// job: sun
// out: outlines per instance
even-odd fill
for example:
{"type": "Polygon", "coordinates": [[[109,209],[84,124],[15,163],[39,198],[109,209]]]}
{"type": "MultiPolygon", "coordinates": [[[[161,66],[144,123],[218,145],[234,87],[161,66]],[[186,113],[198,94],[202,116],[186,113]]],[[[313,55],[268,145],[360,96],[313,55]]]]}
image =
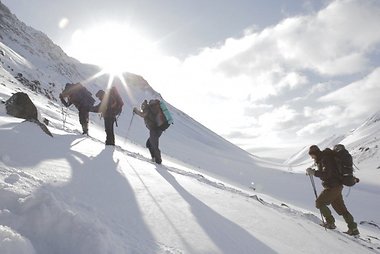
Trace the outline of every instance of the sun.
{"type": "Polygon", "coordinates": [[[125,72],[132,72],[138,74],[146,72],[148,68],[152,68],[152,63],[159,62],[160,54],[155,43],[150,41],[140,33],[132,29],[129,25],[120,23],[104,23],[95,25],[85,30],[77,30],[73,35],[69,52],[73,56],[83,62],[97,65],[101,67],[104,73],[108,73],[115,76],[125,72]]]}

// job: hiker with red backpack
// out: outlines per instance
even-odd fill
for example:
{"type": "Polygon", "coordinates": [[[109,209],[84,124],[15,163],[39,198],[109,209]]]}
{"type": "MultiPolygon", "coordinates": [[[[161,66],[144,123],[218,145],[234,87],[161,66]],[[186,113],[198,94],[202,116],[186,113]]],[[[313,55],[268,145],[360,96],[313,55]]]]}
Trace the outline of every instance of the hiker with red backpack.
{"type": "Polygon", "coordinates": [[[328,206],[330,203],[336,212],[343,217],[348,227],[348,231],[344,232],[350,235],[359,235],[359,231],[353,217],[347,209],[344,202],[342,194],[343,187],[342,178],[339,172],[336,156],[334,151],[328,148],[322,151],[316,145],[312,145],[309,149],[309,154],[316,164],[317,170],[307,167],[306,172],[312,181],[312,176],[316,176],[322,180],[322,184],[324,188],[318,197],[315,190],[316,200],[316,207],[320,210],[322,215],[325,219],[323,226],[328,229],[336,229],[335,220],[328,206]]]}
{"type": "Polygon", "coordinates": [[[133,112],[138,115],[144,119],[145,124],[149,131],[149,137],[146,142],[146,146],[149,150],[152,160],[158,164],[162,164],[161,152],[159,148],[159,139],[162,134],[173,122],[173,120],[164,102],[156,99],[148,101],[144,99],[140,109],[134,107],[133,112]]]}
{"type": "Polygon", "coordinates": [[[90,112],[96,112],[100,113],[104,119],[105,130],[106,134],[106,138],[105,145],[115,146],[114,124],[117,120],[117,116],[121,114],[122,108],[124,104],[122,99],[120,95],[115,86],[113,86],[106,91],[100,90],[96,93],[96,97],[100,100],[100,103],[92,108],[90,112]]]}
{"type": "Polygon", "coordinates": [[[82,127],[82,134],[88,134],[89,112],[93,105],[95,101],[92,96],[92,95],[82,84],[78,83],[67,83],[65,88],[59,96],[62,103],[65,107],[69,107],[73,104],[78,109],[79,113],[79,121],[82,127]],[[65,100],[67,97],[67,101],[65,100]]]}

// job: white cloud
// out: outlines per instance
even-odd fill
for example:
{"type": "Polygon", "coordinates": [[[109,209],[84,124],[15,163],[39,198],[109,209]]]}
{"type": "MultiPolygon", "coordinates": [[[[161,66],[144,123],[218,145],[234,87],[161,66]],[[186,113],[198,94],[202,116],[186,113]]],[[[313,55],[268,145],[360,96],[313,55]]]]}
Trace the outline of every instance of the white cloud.
{"type": "Polygon", "coordinates": [[[197,55],[193,55],[181,63],[176,63],[176,68],[165,71],[163,67],[158,76],[151,75],[152,85],[164,95],[170,95],[167,99],[208,127],[219,133],[230,133],[234,130],[235,138],[240,131],[246,135],[266,137],[268,142],[278,140],[271,137],[291,136],[311,134],[323,134],[330,129],[353,124],[352,118],[366,115],[369,110],[379,107],[375,104],[378,85],[373,84],[364,91],[360,90],[364,81],[350,89],[346,88],[326,96],[325,94],[339,88],[356,75],[364,75],[376,65],[370,57],[379,51],[380,39],[380,31],[377,26],[380,22],[380,2],[375,0],[337,0],[330,3],[326,8],[308,15],[291,17],[274,26],[260,31],[247,29],[243,37],[226,39],[218,48],[206,48],[197,55]],[[160,88],[160,82],[166,90],[160,88]],[[226,115],[231,118],[226,122],[226,115]],[[356,98],[359,94],[363,99],[356,98]]]}
{"type": "Polygon", "coordinates": [[[350,0],[346,1],[342,0],[333,2],[325,9],[321,11],[316,15],[305,16],[287,19],[275,27],[273,33],[278,42],[279,51],[287,62],[298,68],[307,68],[328,75],[339,75],[359,72],[365,69],[368,64],[368,57],[367,53],[380,44],[380,34],[376,28],[380,22],[380,6],[378,2],[374,1],[354,1],[350,0]]]}
{"type": "Polygon", "coordinates": [[[294,123],[294,121],[299,114],[295,110],[291,108],[287,105],[285,105],[270,111],[272,112],[265,113],[259,116],[258,121],[258,122],[262,128],[269,130],[280,130],[287,126],[295,124],[294,123]]]}
{"type": "Polygon", "coordinates": [[[309,124],[297,131],[297,135],[303,137],[308,137],[308,136],[316,134],[318,132],[325,131],[323,130],[329,129],[333,129],[332,125],[333,125],[330,120],[331,119],[324,119],[324,120],[312,123],[309,124]]]}
{"type": "Polygon", "coordinates": [[[283,88],[287,88],[287,87],[292,90],[308,83],[308,78],[304,75],[295,72],[291,72],[289,73],[288,73],[282,78],[278,84],[278,87],[283,88]]]}
{"type": "Polygon", "coordinates": [[[380,90],[380,66],[363,79],[346,86],[320,98],[319,101],[342,106],[345,109],[343,113],[340,117],[349,120],[357,118],[365,118],[374,113],[378,110],[380,90]]]}

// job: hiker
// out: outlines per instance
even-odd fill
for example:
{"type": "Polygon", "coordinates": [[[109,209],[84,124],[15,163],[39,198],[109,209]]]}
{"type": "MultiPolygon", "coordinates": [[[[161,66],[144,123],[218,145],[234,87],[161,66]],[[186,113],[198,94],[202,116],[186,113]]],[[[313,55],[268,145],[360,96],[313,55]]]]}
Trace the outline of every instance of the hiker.
{"type": "Polygon", "coordinates": [[[146,146],[149,150],[152,160],[156,162],[157,164],[161,164],[162,163],[161,152],[159,148],[159,139],[163,132],[157,125],[156,123],[155,116],[149,105],[147,100],[144,100],[141,106],[141,109],[134,107],[133,112],[143,118],[146,126],[149,130],[149,137],[146,142],[146,146]]]}
{"type": "Polygon", "coordinates": [[[95,95],[100,101],[100,103],[92,108],[90,112],[96,112],[100,113],[104,119],[104,123],[106,135],[106,138],[105,145],[115,146],[114,124],[117,120],[117,116],[121,114],[122,108],[124,104],[115,86],[113,86],[106,92],[100,89],[95,95]]]}
{"type": "Polygon", "coordinates": [[[78,83],[75,84],[71,83],[67,83],[65,88],[59,96],[62,103],[65,107],[69,107],[73,104],[78,109],[79,113],[79,121],[82,126],[82,130],[83,130],[82,134],[88,134],[89,112],[95,101],[92,97],[92,95],[82,84],[78,83]],[[64,99],[67,98],[67,101],[64,99]]]}
{"type": "Polygon", "coordinates": [[[347,209],[344,202],[342,194],[343,187],[338,174],[337,164],[332,150],[328,148],[322,151],[316,145],[312,145],[309,149],[309,154],[314,160],[317,166],[317,170],[310,168],[306,169],[307,174],[311,176],[315,176],[321,179],[324,190],[319,195],[316,200],[316,206],[321,212],[326,221],[323,226],[328,229],[335,229],[336,227],[334,218],[328,206],[331,204],[333,208],[338,214],[342,216],[347,224],[348,228],[347,235],[358,235],[359,231],[353,217],[347,209]]]}

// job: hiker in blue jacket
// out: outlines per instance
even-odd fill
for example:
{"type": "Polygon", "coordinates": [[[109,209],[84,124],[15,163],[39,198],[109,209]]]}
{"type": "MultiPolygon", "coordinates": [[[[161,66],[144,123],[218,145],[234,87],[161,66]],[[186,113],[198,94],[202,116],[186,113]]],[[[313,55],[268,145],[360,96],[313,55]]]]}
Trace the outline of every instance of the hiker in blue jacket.
{"type": "Polygon", "coordinates": [[[159,148],[159,139],[163,132],[156,123],[155,116],[147,100],[144,100],[141,106],[141,109],[134,107],[133,112],[143,118],[146,126],[149,130],[149,137],[146,142],[146,146],[149,150],[152,160],[156,162],[157,164],[161,164],[162,163],[161,152],[159,148]]]}

